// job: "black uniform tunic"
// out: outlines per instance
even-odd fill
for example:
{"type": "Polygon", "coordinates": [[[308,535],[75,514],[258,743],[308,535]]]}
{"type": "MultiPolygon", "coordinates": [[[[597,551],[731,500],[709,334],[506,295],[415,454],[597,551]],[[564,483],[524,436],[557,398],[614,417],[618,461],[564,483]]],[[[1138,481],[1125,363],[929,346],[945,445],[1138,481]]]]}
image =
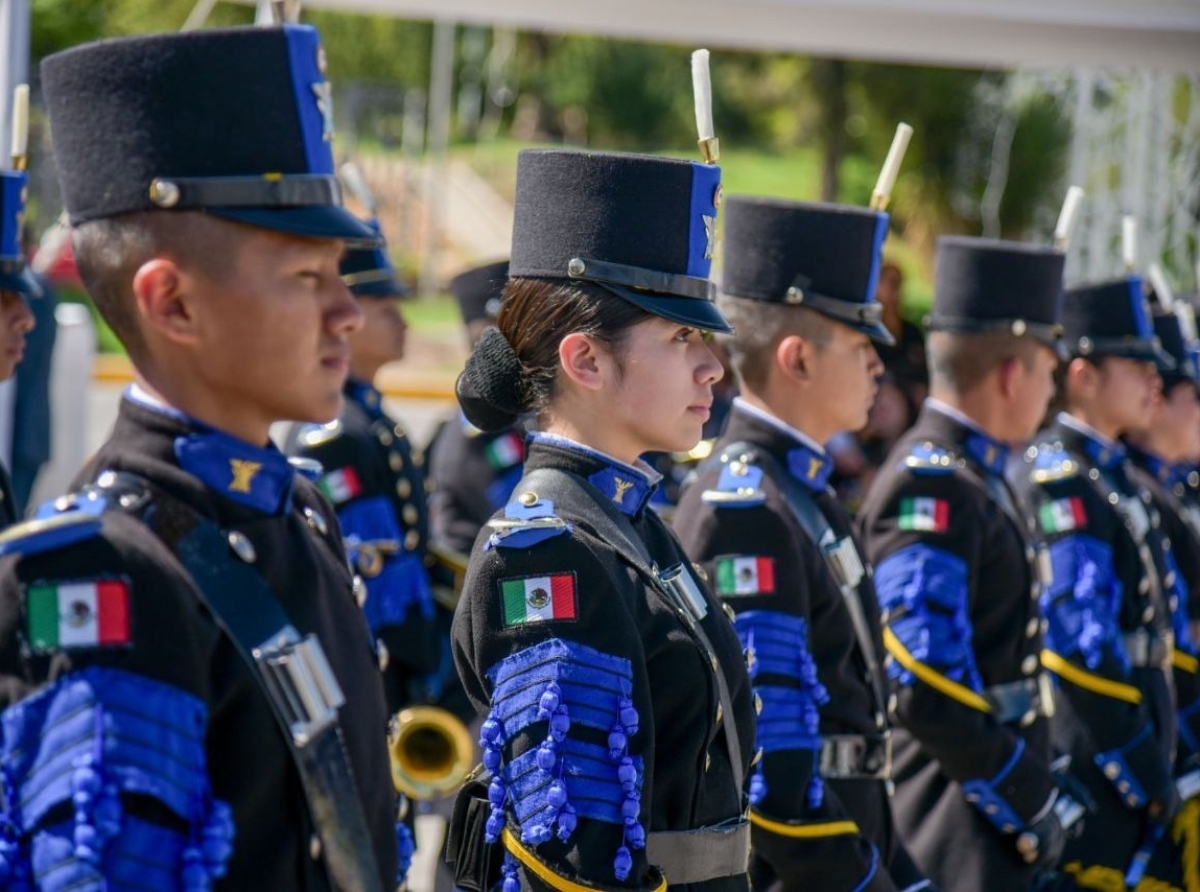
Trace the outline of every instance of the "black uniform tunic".
{"type": "MultiPolygon", "coordinates": [[[[523,482],[504,513],[512,522],[540,514],[543,525],[507,530],[486,526],[476,544],[453,631],[455,656],[465,688],[480,714],[489,716],[482,733],[501,768],[491,793],[503,804],[505,832],[554,875],[549,886],[563,889],[562,879],[611,888],[655,888],[660,881],[639,844],[646,833],[686,830],[739,821],[743,814],[722,723],[733,721],[744,767],[750,765],[755,730],[751,693],[738,638],[718,602],[706,591],[707,616],[702,622],[730,688],[734,715],[721,711],[714,672],[702,650],[663,595],[653,592],[594,530],[591,515],[565,514],[525,494],[523,482]],[[564,801],[545,799],[557,778],[566,778],[564,801]],[[566,526],[544,526],[551,516],[559,516],[566,526]]],[[[659,567],[664,569],[687,561],[677,541],[647,504],[654,485],[643,471],[569,441],[534,435],[525,468],[561,468],[594,484],[596,499],[609,499],[625,515],[659,567]]],[[[745,873],[700,884],[705,889],[747,889],[745,873]]],[[[539,888],[544,884],[522,866],[520,879],[539,888]]]]}
{"type": "MultiPolygon", "coordinates": [[[[1123,880],[1136,852],[1157,830],[1145,811],[1149,802],[1168,798],[1176,736],[1173,686],[1170,667],[1171,620],[1168,589],[1178,584],[1177,573],[1168,578],[1167,544],[1162,535],[1160,517],[1145,486],[1138,483],[1122,446],[1108,441],[1062,414],[1030,447],[1019,483],[1048,542],[1053,573],[1042,604],[1049,624],[1043,661],[1058,677],[1057,711],[1051,723],[1056,751],[1071,755],[1073,773],[1086,784],[1100,811],[1087,817],[1081,838],[1069,841],[1062,866],[1088,883],[1123,880]]],[[[1157,879],[1171,879],[1154,868],[1157,879]]]]}
{"type": "MultiPolygon", "coordinates": [[[[187,846],[224,833],[221,801],[232,808],[232,852],[218,889],[329,889],[298,775],[272,713],[250,670],[214,622],[178,561],[142,521],[110,509],[94,531],[72,543],[70,535],[38,545],[36,536],[5,544],[5,551],[25,554],[0,563],[0,704],[4,718],[5,812],[4,840],[16,871],[31,861],[43,889],[95,883],[100,876],[118,888],[182,888],[187,846]],[[40,801],[34,791],[47,785],[58,794],[40,801]],[[70,716],[87,716],[82,726],[71,724],[70,716]]],[[[339,719],[385,887],[394,885],[397,867],[395,806],[385,742],[387,716],[373,648],[352,590],[352,581],[333,511],[311,483],[295,473],[283,455],[197,426],[174,412],[125,399],[113,433],[79,479],[84,484],[105,470],[132,471],[253,547],[254,563],[301,635],[316,633],[346,698],[339,719]]]]}
{"type": "Polygon", "coordinates": [[[0,462],[0,530],[14,523],[19,519],[16,508],[16,504],[8,471],[0,462]]]}
{"type": "MultiPolygon", "coordinates": [[[[757,630],[789,628],[799,631],[794,643],[803,656],[791,666],[757,666],[755,684],[795,689],[820,710],[819,737],[799,727],[765,751],[762,773],[765,794],[752,811],[754,851],[752,873],[756,889],[779,883],[784,889],[815,888],[833,890],[910,888],[922,880],[897,839],[884,777],[819,781],[816,761],[822,736],[859,735],[881,741],[886,733],[885,677],[874,683],[847,604],[819,546],[801,526],[780,487],[803,486],[838,540],[860,552],[850,519],[826,485],[833,461],[820,447],[746,404],[735,400],[728,428],[715,447],[713,457],[684,491],[674,522],[685,550],[717,581],[716,592],[739,616],[735,622],[744,646],[749,647],[757,630]],[[778,469],[793,476],[794,481],[777,481],[768,470],[754,476],[756,486],[748,485],[759,451],[773,458],[778,469]],[[800,664],[813,659],[823,696],[805,681],[800,664]],[[721,455],[741,462],[743,474],[728,474],[721,455]],[[738,443],[750,447],[729,452],[738,443]]],[[[884,654],[874,587],[860,564],[861,577],[853,596],[859,600],[877,667],[884,654]]],[[[788,720],[789,707],[768,694],[759,724],[763,727],[788,720]]]]}
{"type": "Polygon", "coordinates": [[[933,403],[926,403],[914,427],[897,444],[873,482],[859,517],[882,610],[888,669],[896,699],[894,741],[895,814],[902,837],[916,861],[939,887],[957,891],[1028,889],[1035,874],[1016,852],[1016,834],[1050,808],[1056,784],[1048,768],[1051,756],[1048,726],[1031,699],[1027,713],[1006,720],[986,694],[990,686],[1013,683],[1035,685],[1041,641],[1036,553],[1029,530],[1004,481],[1005,447],[933,403]]]}

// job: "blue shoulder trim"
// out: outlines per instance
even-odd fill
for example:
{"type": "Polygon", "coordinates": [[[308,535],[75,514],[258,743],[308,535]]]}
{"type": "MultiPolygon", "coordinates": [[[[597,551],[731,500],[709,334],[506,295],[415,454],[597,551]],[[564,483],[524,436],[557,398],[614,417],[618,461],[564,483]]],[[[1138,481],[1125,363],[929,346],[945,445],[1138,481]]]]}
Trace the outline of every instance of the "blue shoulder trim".
{"type": "Polygon", "coordinates": [[[556,515],[553,500],[541,499],[526,505],[519,497],[508,502],[502,518],[493,518],[487,525],[494,530],[484,547],[485,552],[495,547],[512,548],[529,548],[546,540],[571,531],[574,527],[556,515]]]}
{"type": "Polygon", "coordinates": [[[953,473],[956,465],[956,457],[948,450],[927,442],[915,444],[903,461],[903,466],[915,474],[921,476],[940,476],[953,473]]]}
{"type": "Polygon", "coordinates": [[[337,513],[351,560],[364,580],[369,594],[362,608],[373,636],[382,628],[402,626],[414,611],[428,619],[434,615],[434,600],[429,575],[419,552],[407,550],[403,544],[404,534],[389,496],[377,495],[345,504],[337,513]]]}
{"type": "Polygon", "coordinates": [[[1024,823],[1015,810],[999,792],[1004,780],[1012,771],[1018,763],[1026,748],[1024,739],[1019,738],[1009,759],[996,775],[990,779],[975,779],[964,781],[962,785],[966,800],[980,810],[985,818],[1002,833],[1013,834],[1025,828],[1024,823]]]}
{"type": "Polygon", "coordinates": [[[31,555],[58,549],[99,535],[102,525],[101,516],[107,506],[107,500],[97,493],[89,492],[65,497],[44,503],[37,508],[33,520],[16,524],[0,533],[0,555],[31,555]]]}
{"type": "Polygon", "coordinates": [[[1129,765],[1126,756],[1151,734],[1151,727],[1147,725],[1125,745],[1108,751],[1098,753],[1092,758],[1095,764],[1113,785],[1123,801],[1130,809],[1140,809],[1150,801],[1145,790],[1129,765]]]}
{"type": "Polygon", "coordinates": [[[639,716],[632,700],[632,665],[629,660],[604,653],[575,642],[552,638],[510,655],[485,673],[494,686],[491,711],[480,732],[484,766],[494,775],[488,790],[492,810],[486,828],[487,841],[495,842],[504,828],[506,804],[511,804],[523,842],[537,847],[555,834],[564,842],[572,835],[579,817],[623,826],[622,840],[614,859],[614,876],[624,882],[633,866],[630,850],[645,847],[645,832],[641,817],[642,761],[630,754],[630,741],[639,731],[639,716]],[[519,733],[535,723],[546,723],[547,735],[542,743],[506,761],[504,749],[519,733]],[[575,724],[607,732],[607,748],[567,737],[575,724]]]}
{"type": "Polygon", "coordinates": [[[703,492],[701,497],[704,504],[722,508],[745,508],[762,506],[767,498],[761,487],[764,471],[755,465],[738,460],[724,462],[716,487],[703,492]]]}
{"type": "Polygon", "coordinates": [[[1112,548],[1107,543],[1088,535],[1070,535],[1051,543],[1049,549],[1053,577],[1040,598],[1042,612],[1049,622],[1045,638],[1047,648],[1064,656],[1080,655],[1089,668],[1096,669],[1106,653],[1115,657],[1125,669],[1129,669],[1128,657],[1122,644],[1118,617],[1124,588],[1113,570],[1112,548]]]}
{"type": "MultiPolygon", "coordinates": [[[[875,583],[881,609],[888,618],[888,626],[916,661],[929,666],[939,673],[977,693],[984,690],[972,647],[973,631],[968,611],[968,576],[966,562],[955,554],[923,544],[914,544],[889,555],[876,566],[875,583]]],[[[888,663],[889,676],[906,685],[914,681],[913,673],[891,659],[888,663]]]]}
{"type": "Polygon", "coordinates": [[[4,735],[0,748],[4,809],[0,824],[0,871],[15,877],[31,870],[39,879],[53,870],[64,886],[114,879],[111,866],[125,859],[155,865],[175,878],[162,888],[197,888],[223,875],[231,849],[234,829],[230,807],[213,798],[207,772],[205,745],[208,712],[202,701],[180,689],[122,670],[90,667],[66,676],[32,697],[12,704],[0,716],[4,735]],[[125,796],[147,796],[167,807],[182,823],[186,830],[144,823],[125,813],[125,796]],[[44,828],[43,819],[65,805],[73,811],[73,819],[44,828]]]}

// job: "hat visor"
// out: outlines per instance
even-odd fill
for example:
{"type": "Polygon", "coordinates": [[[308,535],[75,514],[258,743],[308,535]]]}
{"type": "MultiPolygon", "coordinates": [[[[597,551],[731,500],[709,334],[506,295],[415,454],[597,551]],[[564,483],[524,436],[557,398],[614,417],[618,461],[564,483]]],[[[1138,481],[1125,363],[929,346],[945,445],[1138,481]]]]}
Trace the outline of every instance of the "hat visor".
{"type": "Polygon", "coordinates": [[[389,279],[358,284],[349,286],[349,290],[357,297],[387,299],[407,298],[411,296],[410,291],[396,279],[389,279]]]}
{"type": "Polygon", "coordinates": [[[882,322],[871,323],[859,322],[849,322],[839,319],[838,321],[850,328],[865,335],[875,342],[885,346],[896,346],[895,338],[882,322]]]}
{"type": "Polygon", "coordinates": [[[371,247],[377,246],[381,241],[380,235],[369,226],[343,207],[332,205],[280,208],[244,207],[207,207],[203,209],[209,214],[253,226],[302,237],[340,239],[351,243],[356,246],[371,247]]]}
{"type": "Polygon", "coordinates": [[[726,334],[734,334],[734,329],[719,311],[714,303],[705,299],[674,296],[643,292],[608,283],[596,282],[602,287],[653,315],[694,328],[726,334]]]}
{"type": "Polygon", "coordinates": [[[14,292],[28,298],[41,298],[43,294],[43,289],[30,270],[26,267],[15,273],[0,273],[0,291],[7,291],[14,292]]]}
{"type": "Polygon", "coordinates": [[[1177,367],[1173,358],[1154,343],[1143,341],[1134,341],[1126,345],[1116,346],[1099,346],[1091,355],[1098,357],[1111,356],[1153,363],[1160,374],[1173,372],[1177,367]]]}

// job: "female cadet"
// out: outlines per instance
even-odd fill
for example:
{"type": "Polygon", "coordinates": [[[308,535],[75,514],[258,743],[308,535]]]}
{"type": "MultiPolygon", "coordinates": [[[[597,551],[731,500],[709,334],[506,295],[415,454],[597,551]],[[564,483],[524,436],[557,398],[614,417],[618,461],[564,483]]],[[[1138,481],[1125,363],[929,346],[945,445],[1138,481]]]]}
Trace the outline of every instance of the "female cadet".
{"type": "Polygon", "coordinates": [[[456,661],[468,694],[485,719],[480,740],[491,779],[486,802],[461,803],[449,850],[460,874],[481,871],[490,854],[503,861],[504,889],[663,888],[745,889],[748,837],[742,786],[751,762],[754,721],[748,678],[736,634],[718,603],[695,576],[677,541],[647,505],[659,478],[637,457],[646,450],[685,451],[699,439],[722,368],[706,343],[706,332],[731,330],[713,304],[709,273],[720,173],[712,166],[649,157],[548,150],[523,152],[519,160],[511,272],[497,326],[478,343],[458,384],[459,401],[471,423],[494,430],[526,411],[537,416],[523,476],[509,504],[494,516],[476,541],[452,635],[456,661]]]}

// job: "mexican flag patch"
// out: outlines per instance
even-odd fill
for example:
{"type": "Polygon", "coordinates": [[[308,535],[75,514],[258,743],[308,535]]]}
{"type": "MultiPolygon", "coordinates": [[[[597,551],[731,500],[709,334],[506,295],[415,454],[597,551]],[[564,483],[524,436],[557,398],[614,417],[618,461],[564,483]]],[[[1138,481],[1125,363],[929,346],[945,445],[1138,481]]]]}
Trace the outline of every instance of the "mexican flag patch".
{"type": "Polygon", "coordinates": [[[763,594],[773,594],[775,590],[775,562],[773,558],[765,556],[745,555],[721,557],[716,558],[716,592],[718,596],[737,596],[763,594]]]}
{"type": "Polygon", "coordinates": [[[1044,532],[1049,533],[1063,532],[1086,526],[1086,516],[1082,500],[1078,497],[1069,497],[1050,502],[1041,506],[1039,513],[1040,524],[1044,532]]]}
{"type": "Polygon", "coordinates": [[[948,530],[949,522],[949,506],[947,501],[929,497],[904,498],[900,503],[899,528],[905,530],[936,532],[944,532],[948,530]]]}
{"type": "Polygon", "coordinates": [[[501,585],[503,625],[507,627],[527,623],[549,621],[573,621],[577,619],[577,599],[574,573],[501,580],[501,585]]]}
{"type": "Polygon", "coordinates": [[[524,443],[521,437],[514,432],[509,432],[491,441],[485,448],[485,454],[489,463],[494,469],[501,470],[506,469],[524,460],[524,443]]]}
{"type": "Polygon", "coordinates": [[[326,474],[320,479],[318,486],[327,497],[335,504],[340,504],[353,498],[362,492],[362,486],[358,476],[353,467],[348,466],[326,474]]]}
{"type": "Polygon", "coordinates": [[[27,636],[31,647],[38,651],[127,645],[131,642],[129,592],[127,584],[120,580],[90,580],[81,582],[52,584],[44,583],[30,585],[26,590],[27,636]]]}

